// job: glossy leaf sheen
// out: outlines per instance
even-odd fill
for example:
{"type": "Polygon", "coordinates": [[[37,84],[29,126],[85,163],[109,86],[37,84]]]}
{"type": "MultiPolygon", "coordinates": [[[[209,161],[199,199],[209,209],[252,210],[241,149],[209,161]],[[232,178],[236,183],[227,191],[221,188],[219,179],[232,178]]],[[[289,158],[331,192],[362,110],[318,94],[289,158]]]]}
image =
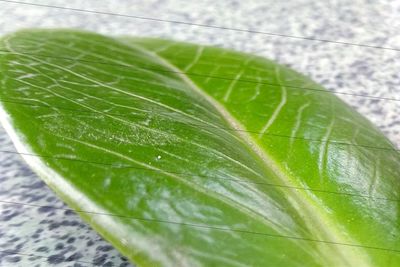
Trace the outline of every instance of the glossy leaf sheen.
{"type": "Polygon", "coordinates": [[[400,266],[399,200],[399,156],[387,139],[368,121],[336,97],[305,77],[285,67],[260,57],[222,49],[156,39],[112,38],[90,33],[64,30],[34,30],[19,32],[2,38],[0,48],[13,53],[1,52],[0,63],[2,121],[19,151],[50,156],[46,157],[23,156],[34,170],[74,209],[110,215],[80,212],[81,216],[133,262],[141,266],[400,266]],[[366,146],[382,147],[390,150],[370,148],[366,146]],[[299,89],[295,87],[313,88],[318,90],[299,89]]]}

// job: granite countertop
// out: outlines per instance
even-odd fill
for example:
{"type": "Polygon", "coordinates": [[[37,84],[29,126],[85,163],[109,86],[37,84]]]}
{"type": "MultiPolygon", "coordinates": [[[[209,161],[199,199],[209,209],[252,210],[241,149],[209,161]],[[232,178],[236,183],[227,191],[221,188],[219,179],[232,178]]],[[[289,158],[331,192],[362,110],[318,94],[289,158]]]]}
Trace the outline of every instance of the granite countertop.
{"type": "MultiPolygon", "coordinates": [[[[0,1],[0,35],[24,28],[38,27],[55,28],[77,28],[115,35],[155,36],[221,46],[259,54],[286,64],[311,77],[333,91],[361,95],[400,99],[400,51],[346,45],[242,32],[136,19],[127,17],[104,15],[4,2],[0,1]]],[[[341,0],[323,1],[298,0],[294,1],[255,0],[251,1],[214,1],[210,0],[196,1],[149,0],[144,2],[136,0],[127,1],[121,0],[92,1],[30,0],[31,3],[46,4],[132,15],[248,29],[290,35],[311,37],[346,42],[400,48],[400,1],[341,0]]],[[[86,224],[73,211],[51,208],[46,206],[68,208],[27,166],[18,154],[0,153],[0,201],[31,203],[31,207],[8,203],[0,203],[0,266],[131,266],[121,255],[86,224]],[[5,251],[12,251],[16,254],[6,254],[5,251]]],[[[400,101],[339,94],[338,95],[372,121],[400,148],[400,101]]],[[[10,139],[0,126],[0,150],[15,151],[10,139]]]]}

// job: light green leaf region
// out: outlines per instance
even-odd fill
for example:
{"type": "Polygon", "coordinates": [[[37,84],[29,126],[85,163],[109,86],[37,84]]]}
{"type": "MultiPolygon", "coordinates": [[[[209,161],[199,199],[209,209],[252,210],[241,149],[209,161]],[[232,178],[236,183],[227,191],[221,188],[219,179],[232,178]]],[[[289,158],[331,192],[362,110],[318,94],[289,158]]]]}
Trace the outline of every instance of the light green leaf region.
{"type": "Polygon", "coordinates": [[[0,69],[2,113],[1,119],[19,152],[39,155],[22,155],[30,165],[58,195],[79,213],[87,222],[133,262],[140,266],[400,266],[400,236],[399,211],[400,157],[388,140],[368,121],[336,97],[309,79],[283,66],[257,56],[212,47],[155,39],[131,38],[111,38],[91,33],[66,30],[28,30],[5,36],[1,41],[0,69]]]}

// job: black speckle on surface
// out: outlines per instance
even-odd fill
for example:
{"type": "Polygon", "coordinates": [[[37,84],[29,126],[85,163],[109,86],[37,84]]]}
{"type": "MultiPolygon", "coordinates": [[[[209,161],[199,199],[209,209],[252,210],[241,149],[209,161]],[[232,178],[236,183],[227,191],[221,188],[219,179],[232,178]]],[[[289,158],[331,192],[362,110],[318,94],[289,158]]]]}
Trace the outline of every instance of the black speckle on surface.
{"type": "Polygon", "coordinates": [[[83,257],[83,255],[81,253],[77,252],[75,253],[70,256],[66,258],[66,261],[74,261],[79,259],[83,257]]]}
{"type": "Polygon", "coordinates": [[[112,262],[109,261],[105,263],[104,262],[103,267],[110,267],[114,266],[112,262]]]}
{"type": "Polygon", "coordinates": [[[61,224],[59,223],[51,223],[48,227],[49,230],[53,230],[60,227],[61,224]]]}
{"type": "Polygon", "coordinates": [[[58,243],[55,247],[56,250],[59,250],[64,248],[64,244],[62,243],[58,243]]]}
{"type": "Polygon", "coordinates": [[[75,242],[76,238],[75,237],[71,237],[67,239],[67,243],[71,244],[75,242]]]}
{"type": "Polygon", "coordinates": [[[28,185],[22,185],[23,188],[33,189],[37,189],[45,187],[45,183],[39,180],[40,181],[34,181],[32,184],[28,185]]]}
{"type": "Polygon", "coordinates": [[[105,262],[107,257],[104,253],[103,255],[96,257],[93,262],[95,265],[103,265],[105,262]]]}
{"type": "Polygon", "coordinates": [[[105,252],[109,251],[113,249],[113,247],[109,245],[104,245],[106,246],[99,246],[95,249],[98,251],[105,252]]]}
{"type": "Polygon", "coordinates": [[[63,236],[59,237],[61,240],[65,240],[65,239],[69,238],[69,234],[64,234],[66,235],[61,235],[63,236]]]}
{"type": "MultiPolygon", "coordinates": [[[[150,1],[154,5],[141,4],[142,11],[124,5],[124,1],[116,1],[112,8],[104,3],[113,1],[98,1],[96,8],[124,13],[132,13],[143,12],[148,16],[156,17],[160,11],[179,11],[183,19],[188,19],[193,22],[203,22],[215,24],[234,24],[239,28],[251,28],[303,36],[312,36],[354,42],[367,42],[373,45],[389,44],[399,48],[397,28],[387,22],[391,20],[396,21],[399,8],[388,8],[391,1],[384,5],[378,1],[352,1],[348,0],[316,1],[292,1],[276,1],[270,6],[264,0],[254,1],[221,1],[224,12],[202,12],[202,5],[218,8],[219,1],[187,1],[184,6],[176,6],[173,1],[150,1]],[[229,11],[239,10],[245,14],[250,10],[251,14],[232,17],[229,11]],[[357,30],[357,23],[363,27],[361,36],[357,30]],[[286,16],[292,10],[297,10],[293,16],[286,16]],[[332,28],[329,24],[331,20],[335,22],[332,28]],[[383,23],[375,23],[380,19],[383,23]],[[195,3],[196,8],[190,3],[195,3]]],[[[250,33],[243,39],[240,34],[229,31],[218,31],[218,35],[210,31],[200,31],[193,27],[181,28],[160,22],[159,27],[143,26],[137,27],[135,23],[129,23],[116,17],[107,26],[108,32],[114,34],[162,35],[170,38],[205,43],[222,44],[239,50],[264,50],[260,54],[282,62],[304,73],[308,73],[318,82],[322,82],[327,87],[344,91],[380,96],[396,97],[400,83],[400,61],[389,52],[373,49],[366,50],[347,46],[328,45],[306,41],[291,41],[286,38],[268,38],[250,33]]],[[[0,245],[6,249],[16,249],[16,241],[25,244],[24,249],[31,248],[32,253],[51,255],[69,250],[67,255],[82,252],[84,261],[92,262],[96,255],[104,253],[106,258],[103,263],[113,262],[116,266],[131,266],[125,258],[121,258],[115,249],[105,251],[101,248],[109,244],[85,224],[64,222],[68,220],[81,222],[79,216],[72,211],[55,210],[18,206],[0,205],[0,227],[9,231],[0,233],[0,245]],[[71,236],[76,238],[71,248],[68,241],[71,236]],[[39,235],[34,235],[35,227],[40,229],[39,235]],[[18,236],[21,240],[9,241],[18,236]]],[[[8,155],[0,154],[0,191],[1,199],[9,199],[21,202],[60,207],[66,207],[60,200],[27,166],[18,155],[8,155]]],[[[13,31],[20,27],[41,27],[50,25],[76,26],[91,30],[105,32],[101,20],[88,20],[86,16],[77,12],[69,12],[59,16],[54,15],[53,11],[44,9],[38,14],[36,9],[24,7],[27,11],[32,11],[36,15],[27,17],[13,5],[4,4],[0,9],[0,35],[13,31]]],[[[400,145],[399,120],[400,109],[398,104],[387,101],[349,97],[347,101],[372,120],[396,143],[400,145]]],[[[21,262],[27,261],[26,266],[65,266],[61,264],[52,264],[40,257],[21,257],[21,262]]],[[[0,127],[0,146],[2,150],[14,150],[9,138],[0,127]]],[[[71,7],[92,9],[90,1],[70,0],[71,7]]],[[[68,262],[66,266],[85,267],[89,264],[68,262]]],[[[0,265],[8,267],[23,265],[5,263],[5,255],[0,265]]],[[[52,4],[50,0],[43,0],[43,2],[52,4]]]]}
{"type": "Polygon", "coordinates": [[[12,211],[8,210],[7,210],[1,214],[0,217],[0,221],[9,221],[20,214],[19,213],[17,210],[12,211]]]}
{"type": "Polygon", "coordinates": [[[10,240],[8,241],[14,243],[20,240],[20,238],[19,237],[15,237],[10,240]]]}
{"type": "Polygon", "coordinates": [[[74,214],[76,213],[71,210],[65,210],[64,213],[64,215],[68,216],[72,215],[76,215],[74,214]]]}
{"type": "Polygon", "coordinates": [[[48,252],[49,251],[48,247],[43,246],[41,247],[40,247],[36,250],[39,252],[48,252]]]}
{"type": "Polygon", "coordinates": [[[4,260],[10,263],[16,263],[20,261],[21,259],[21,257],[19,256],[5,256],[4,258],[6,259],[4,260]]]}
{"type": "Polygon", "coordinates": [[[56,201],[57,200],[56,197],[52,196],[49,197],[48,198],[47,196],[46,201],[51,203],[52,202],[56,201]]]}
{"type": "Polygon", "coordinates": [[[21,249],[24,245],[24,243],[21,243],[17,245],[16,244],[15,248],[17,251],[21,250],[21,249]]]}
{"type": "Polygon", "coordinates": [[[48,257],[48,262],[51,264],[57,264],[62,262],[65,261],[65,256],[61,254],[54,254],[56,255],[52,255],[48,257]]]}
{"type": "Polygon", "coordinates": [[[34,240],[35,239],[39,238],[40,235],[36,233],[31,236],[34,240]]]}
{"type": "Polygon", "coordinates": [[[49,212],[54,211],[54,208],[50,206],[43,206],[39,208],[38,209],[39,213],[45,213],[49,212]]]}

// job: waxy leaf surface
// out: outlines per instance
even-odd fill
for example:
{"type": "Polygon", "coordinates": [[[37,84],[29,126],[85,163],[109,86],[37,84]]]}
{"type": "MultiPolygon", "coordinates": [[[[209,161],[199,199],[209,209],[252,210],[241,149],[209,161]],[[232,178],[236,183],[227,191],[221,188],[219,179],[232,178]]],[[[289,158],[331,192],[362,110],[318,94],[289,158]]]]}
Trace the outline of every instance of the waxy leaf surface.
{"type": "Polygon", "coordinates": [[[112,38],[92,33],[67,30],[25,30],[3,37],[0,42],[0,96],[2,105],[1,120],[22,156],[53,190],[101,234],[133,262],[141,266],[400,266],[399,186],[400,182],[399,155],[389,141],[367,120],[335,96],[304,76],[286,67],[257,56],[212,47],[155,39],[133,38],[112,38]]]}

